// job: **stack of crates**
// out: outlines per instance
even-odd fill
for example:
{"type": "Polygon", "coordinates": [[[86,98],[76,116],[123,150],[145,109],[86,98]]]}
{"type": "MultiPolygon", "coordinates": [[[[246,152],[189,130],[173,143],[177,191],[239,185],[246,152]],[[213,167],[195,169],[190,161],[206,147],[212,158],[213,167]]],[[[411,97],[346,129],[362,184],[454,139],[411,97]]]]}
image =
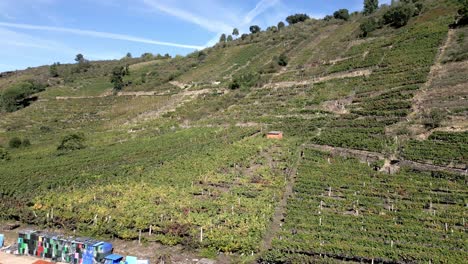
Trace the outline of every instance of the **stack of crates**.
{"type": "Polygon", "coordinates": [[[18,245],[18,254],[23,255],[35,255],[36,251],[37,241],[36,243],[37,238],[36,231],[28,230],[27,231],[21,232],[19,235],[17,243],[18,245]]]}
{"type": "Polygon", "coordinates": [[[36,256],[40,258],[46,258],[61,262],[77,264],[91,264],[103,262],[105,257],[113,252],[112,244],[86,238],[76,238],[61,236],[59,235],[28,230],[19,233],[18,242],[18,254],[36,256]]]}

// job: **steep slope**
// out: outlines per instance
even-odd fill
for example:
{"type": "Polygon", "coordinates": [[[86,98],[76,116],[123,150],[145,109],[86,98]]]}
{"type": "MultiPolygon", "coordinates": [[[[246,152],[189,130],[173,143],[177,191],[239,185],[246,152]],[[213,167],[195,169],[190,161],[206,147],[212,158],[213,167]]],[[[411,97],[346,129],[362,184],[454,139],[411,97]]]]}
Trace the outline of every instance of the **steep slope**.
{"type": "MultiPolygon", "coordinates": [[[[310,20],[286,27],[278,32],[268,31],[251,35],[182,57],[125,59],[119,61],[91,62],[84,70],[78,65],[58,65],[58,77],[50,77],[48,66],[8,74],[0,78],[1,93],[18,83],[31,80],[47,86],[44,91],[29,95],[28,106],[0,116],[0,175],[0,218],[19,220],[44,227],[61,228],[87,235],[136,239],[142,231],[143,240],[171,245],[181,244],[187,249],[196,249],[209,257],[221,252],[249,255],[261,252],[260,259],[269,262],[312,262],[332,258],[336,260],[402,262],[462,262],[467,256],[464,250],[466,205],[465,175],[437,172],[424,172],[404,167],[394,177],[375,171],[384,164],[370,159],[367,165],[312,150],[311,145],[349,149],[348,153],[366,150],[395,163],[401,158],[423,165],[430,164],[461,171],[468,164],[466,99],[467,95],[466,27],[448,30],[457,9],[455,2],[448,1],[424,1],[425,9],[402,28],[383,26],[365,38],[360,37],[360,25],[366,18],[357,13],[349,20],[310,20]],[[120,93],[114,93],[108,77],[114,67],[129,65],[130,75],[124,78],[126,85],[120,93]],[[85,137],[83,149],[63,151],[57,148],[71,134],[85,137]],[[284,130],[287,139],[279,142],[264,139],[267,130],[284,130]],[[7,147],[13,137],[30,140],[31,146],[7,147]],[[288,66],[278,66],[279,56],[287,57],[288,66]]],[[[385,7],[373,16],[383,16],[385,7]]]]}

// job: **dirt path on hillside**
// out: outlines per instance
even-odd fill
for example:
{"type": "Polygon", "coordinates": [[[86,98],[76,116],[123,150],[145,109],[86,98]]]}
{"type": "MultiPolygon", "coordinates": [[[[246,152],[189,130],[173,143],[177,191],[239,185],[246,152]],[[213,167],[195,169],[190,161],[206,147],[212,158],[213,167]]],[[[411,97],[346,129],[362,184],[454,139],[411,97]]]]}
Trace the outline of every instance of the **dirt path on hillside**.
{"type": "Polygon", "coordinates": [[[302,81],[296,82],[298,81],[288,81],[284,82],[270,83],[265,85],[260,89],[282,88],[286,88],[294,86],[300,86],[313,84],[327,81],[335,79],[339,79],[356,77],[363,76],[369,76],[374,71],[371,69],[367,69],[363,70],[356,70],[356,71],[336,73],[320,77],[315,77],[314,79],[302,81]]]}
{"type": "Polygon", "coordinates": [[[454,29],[449,29],[445,43],[439,48],[439,51],[434,64],[431,68],[426,82],[418,91],[413,98],[413,111],[408,117],[409,121],[413,120],[422,114],[424,110],[424,106],[423,105],[428,93],[428,91],[431,87],[434,81],[442,70],[443,69],[442,60],[446,53],[447,49],[454,40],[455,36],[455,32],[454,29]]]}
{"type": "Polygon", "coordinates": [[[301,146],[298,151],[296,160],[292,167],[289,171],[288,176],[287,182],[283,196],[281,200],[276,207],[270,226],[267,231],[264,237],[259,255],[267,251],[271,248],[272,241],[278,232],[281,228],[285,215],[287,206],[288,199],[293,195],[293,188],[295,184],[298,166],[301,160],[301,154],[303,147],[301,146]]]}
{"type": "Polygon", "coordinates": [[[185,104],[194,100],[199,96],[213,91],[210,89],[202,89],[204,90],[186,91],[182,92],[174,95],[170,97],[165,105],[158,109],[145,112],[132,119],[132,120],[126,123],[127,124],[135,123],[139,121],[145,121],[152,120],[158,118],[167,113],[175,111],[179,107],[185,104]]]}
{"type": "Polygon", "coordinates": [[[54,98],[57,100],[64,100],[85,99],[92,99],[109,97],[113,96],[130,96],[134,97],[147,96],[163,96],[168,94],[166,93],[158,93],[154,91],[140,91],[130,92],[132,91],[124,92],[119,92],[115,95],[111,91],[107,91],[99,95],[93,96],[58,96],[54,98]]]}
{"type": "Polygon", "coordinates": [[[188,85],[184,83],[177,81],[170,81],[172,82],[168,82],[172,85],[177,87],[181,89],[185,89],[188,85]]]}

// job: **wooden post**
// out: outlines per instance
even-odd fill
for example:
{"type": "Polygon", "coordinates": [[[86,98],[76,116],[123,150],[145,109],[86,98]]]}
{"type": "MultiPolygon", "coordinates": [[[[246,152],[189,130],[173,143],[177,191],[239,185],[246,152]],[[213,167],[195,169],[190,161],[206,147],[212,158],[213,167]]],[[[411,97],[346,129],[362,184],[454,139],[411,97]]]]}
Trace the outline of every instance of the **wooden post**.
{"type": "Polygon", "coordinates": [[[203,227],[200,227],[200,242],[203,242],[203,227]]]}
{"type": "Polygon", "coordinates": [[[150,225],[149,228],[149,234],[151,237],[152,233],[152,225],[150,225]]]}
{"type": "Polygon", "coordinates": [[[141,228],[139,231],[138,244],[141,244],[141,237],[142,233],[141,228]]]}
{"type": "Polygon", "coordinates": [[[319,220],[319,224],[321,227],[322,223],[322,218],[320,218],[319,220]]]}
{"type": "Polygon", "coordinates": [[[332,191],[331,187],[329,187],[328,196],[331,197],[331,191],[332,193],[331,189],[332,191]]]}

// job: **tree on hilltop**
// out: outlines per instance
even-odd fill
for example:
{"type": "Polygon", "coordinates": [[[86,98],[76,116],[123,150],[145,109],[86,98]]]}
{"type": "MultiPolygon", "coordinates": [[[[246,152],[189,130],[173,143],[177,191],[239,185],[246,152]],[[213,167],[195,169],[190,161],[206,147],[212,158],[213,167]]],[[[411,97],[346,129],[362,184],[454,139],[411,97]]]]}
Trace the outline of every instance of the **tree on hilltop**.
{"type": "Polygon", "coordinates": [[[116,93],[117,92],[122,90],[124,86],[123,77],[127,75],[129,75],[129,67],[127,66],[118,66],[114,68],[111,74],[110,82],[114,85],[113,89],[116,93]]]}
{"type": "Polygon", "coordinates": [[[365,15],[369,15],[375,12],[378,8],[379,4],[378,0],[364,0],[364,13],[365,15]]]}
{"type": "Polygon", "coordinates": [[[75,60],[77,63],[82,63],[86,62],[86,59],[83,57],[85,56],[80,53],[76,55],[75,60]]]}
{"type": "Polygon", "coordinates": [[[398,28],[406,25],[412,16],[413,16],[415,11],[414,7],[409,4],[400,4],[395,6],[390,9],[384,14],[383,19],[385,24],[389,24],[396,28],[398,28]]]}
{"type": "Polygon", "coordinates": [[[290,25],[306,21],[307,20],[311,18],[306,14],[294,14],[296,15],[291,15],[286,18],[286,20],[290,25]]]}
{"type": "Polygon", "coordinates": [[[280,21],[277,26],[277,27],[279,31],[283,29],[285,27],[285,23],[281,21],[280,21]]]}
{"type": "Polygon", "coordinates": [[[226,34],[223,33],[220,37],[219,43],[220,42],[221,43],[225,43],[227,38],[226,39],[226,34]]]}
{"type": "Polygon", "coordinates": [[[334,11],[333,17],[336,19],[341,19],[347,21],[348,21],[350,17],[349,12],[347,9],[341,9],[339,10],[335,12],[334,11]]]}
{"type": "Polygon", "coordinates": [[[236,28],[234,28],[232,34],[233,35],[237,37],[239,34],[239,30],[236,28]]]}
{"type": "Polygon", "coordinates": [[[58,67],[59,63],[56,63],[52,64],[49,68],[49,73],[51,77],[58,77],[59,75],[58,71],[58,67]]]}
{"type": "Polygon", "coordinates": [[[258,33],[262,30],[261,29],[258,25],[252,25],[251,27],[250,25],[250,29],[249,27],[251,33],[254,34],[258,33]]]}

